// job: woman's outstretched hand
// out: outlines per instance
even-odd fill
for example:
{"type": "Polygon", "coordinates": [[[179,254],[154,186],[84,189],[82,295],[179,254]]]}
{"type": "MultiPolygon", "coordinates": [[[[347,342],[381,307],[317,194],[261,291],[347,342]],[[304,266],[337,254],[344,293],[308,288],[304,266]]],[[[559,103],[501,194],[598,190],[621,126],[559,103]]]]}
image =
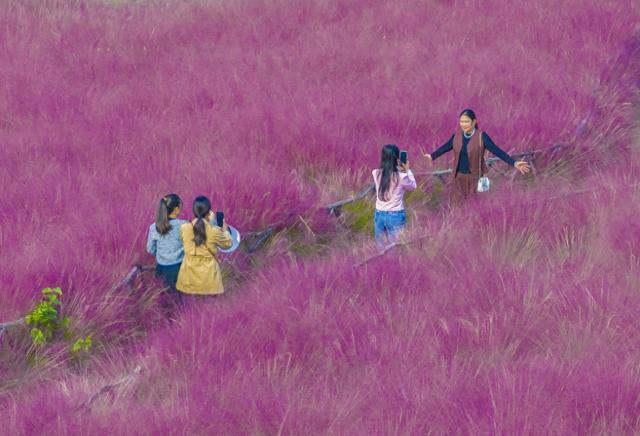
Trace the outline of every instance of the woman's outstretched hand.
{"type": "Polygon", "coordinates": [[[530,167],[528,163],[525,161],[517,161],[514,165],[514,166],[521,174],[525,174],[529,172],[530,171],[530,167]]]}
{"type": "Polygon", "coordinates": [[[410,164],[408,160],[406,163],[404,163],[400,162],[399,166],[402,172],[407,172],[410,168],[410,164]]]}
{"type": "Polygon", "coordinates": [[[425,152],[425,150],[421,148],[420,150],[422,155],[426,159],[429,164],[431,164],[433,160],[431,154],[425,152]]]}

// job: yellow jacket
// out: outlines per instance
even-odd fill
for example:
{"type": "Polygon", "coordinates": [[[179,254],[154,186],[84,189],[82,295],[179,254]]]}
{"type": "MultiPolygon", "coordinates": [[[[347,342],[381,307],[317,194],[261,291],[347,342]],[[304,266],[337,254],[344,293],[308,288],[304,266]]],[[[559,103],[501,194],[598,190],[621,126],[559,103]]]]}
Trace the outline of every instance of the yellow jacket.
{"type": "Polygon", "coordinates": [[[229,231],[223,232],[218,226],[213,226],[205,221],[206,237],[206,242],[199,246],[195,246],[193,225],[196,221],[184,224],[180,227],[180,234],[184,247],[184,256],[177,280],[176,289],[185,293],[203,295],[220,294],[224,292],[220,268],[216,257],[217,247],[226,249],[231,247],[233,242],[229,231]]]}

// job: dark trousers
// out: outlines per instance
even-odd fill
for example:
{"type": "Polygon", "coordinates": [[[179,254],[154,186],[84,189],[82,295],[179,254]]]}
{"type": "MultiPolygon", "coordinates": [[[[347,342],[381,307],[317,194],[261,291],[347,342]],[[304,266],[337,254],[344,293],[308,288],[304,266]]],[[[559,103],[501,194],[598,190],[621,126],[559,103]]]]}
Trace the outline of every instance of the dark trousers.
{"type": "Polygon", "coordinates": [[[176,286],[177,280],[181,265],[181,263],[173,265],[163,265],[157,264],[155,274],[157,278],[161,279],[167,288],[167,293],[171,298],[175,304],[182,305],[182,293],[176,290],[176,286]]]}
{"type": "Polygon", "coordinates": [[[454,203],[459,203],[476,196],[477,192],[478,177],[471,174],[462,173],[458,172],[454,177],[452,189],[452,195],[454,203]]]}

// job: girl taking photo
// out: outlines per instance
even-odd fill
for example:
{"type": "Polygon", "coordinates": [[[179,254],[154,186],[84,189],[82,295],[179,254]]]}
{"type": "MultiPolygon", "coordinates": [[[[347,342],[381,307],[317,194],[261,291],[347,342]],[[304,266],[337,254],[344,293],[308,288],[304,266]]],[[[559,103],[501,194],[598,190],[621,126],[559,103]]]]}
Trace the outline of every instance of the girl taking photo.
{"type": "Polygon", "coordinates": [[[381,154],[380,167],[372,171],[376,193],[376,205],[374,217],[374,225],[375,239],[378,246],[383,246],[387,243],[395,241],[406,222],[406,214],[403,201],[405,191],[411,191],[415,189],[417,184],[408,162],[404,165],[400,160],[400,153],[397,145],[389,144],[383,146],[381,154]]]}
{"type": "Polygon", "coordinates": [[[224,292],[220,267],[216,256],[218,248],[229,249],[233,243],[227,224],[224,223],[222,229],[209,223],[215,218],[215,214],[211,209],[210,200],[204,196],[199,196],[194,200],[193,207],[194,221],[181,225],[180,234],[184,247],[184,258],[179,273],[176,288],[185,294],[198,295],[216,295],[224,292]]]}

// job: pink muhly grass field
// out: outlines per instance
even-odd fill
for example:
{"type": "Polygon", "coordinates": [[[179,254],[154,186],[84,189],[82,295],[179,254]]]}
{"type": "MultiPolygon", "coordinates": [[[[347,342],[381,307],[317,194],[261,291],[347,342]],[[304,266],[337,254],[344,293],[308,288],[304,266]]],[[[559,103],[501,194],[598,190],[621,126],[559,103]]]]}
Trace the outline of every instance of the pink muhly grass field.
{"type": "Polygon", "coordinates": [[[356,188],[376,164],[381,143],[396,142],[407,148],[418,165],[418,144],[430,149],[447,139],[455,127],[457,112],[468,105],[477,109],[481,124],[501,146],[510,151],[544,147],[571,137],[602,92],[601,76],[620,55],[623,43],[630,38],[639,13],[635,2],[539,2],[520,5],[428,2],[294,2],[282,0],[264,5],[257,2],[109,4],[55,1],[33,4],[11,1],[3,4],[2,89],[0,96],[2,185],[11,187],[1,200],[3,256],[12,259],[2,273],[3,316],[11,317],[24,310],[39,287],[57,282],[73,294],[96,295],[95,282],[112,283],[142,256],[143,240],[159,197],[171,191],[182,195],[188,207],[195,195],[206,193],[242,231],[252,231],[302,214],[322,199],[324,190],[337,193],[334,183],[356,188]],[[466,26],[453,23],[478,10],[477,24],[466,26]]]}
{"type": "MultiPolygon", "coordinates": [[[[41,287],[61,285],[77,329],[95,335],[94,353],[82,369],[69,366],[63,350],[54,349],[43,367],[32,367],[0,341],[0,420],[17,433],[209,434],[304,433],[357,434],[567,434],[640,432],[638,294],[640,244],[637,137],[631,131],[640,73],[637,29],[640,5],[632,1],[499,2],[459,1],[312,1],[144,2],[8,1],[0,4],[0,183],[6,188],[0,199],[0,322],[17,319],[36,303],[41,287]],[[565,144],[563,151],[540,158],[537,178],[502,178],[494,171],[495,189],[487,197],[459,208],[426,209],[409,202],[410,223],[406,238],[428,237],[357,267],[353,266],[372,254],[369,234],[333,242],[336,247],[321,258],[298,256],[283,239],[272,241],[251,260],[239,263],[241,276],[221,299],[187,311],[171,326],[162,320],[156,284],[144,279],[130,296],[109,291],[136,262],[152,263],[143,246],[158,198],[171,191],[182,195],[187,219],[193,197],[205,193],[244,234],[278,223],[285,228],[304,217],[316,237],[340,238],[334,221],[315,210],[367,184],[383,143],[393,142],[408,150],[417,173],[431,170],[418,157],[420,146],[431,151],[453,133],[458,112],[469,105],[498,145],[511,152],[565,144]],[[82,410],[83,402],[139,365],[135,377],[82,410]]],[[[422,178],[427,194],[435,185],[422,178]]],[[[435,165],[446,169],[450,155],[435,165]]]]}
{"type": "Polygon", "coordinates": [[[184,314],[177,326],[157,332],[142,349],[124,356],[90,376],[65,375],[65,390],[24,392],[15,403],[24,409],[5,415],[9,423],[27,434],[55,421],[57,431],[135,433],[249,433],[422,434],[430,432],[438,434],[553,434],[632,433],[639,430],[640,392],[637,364],[640,353],[640,334],[637,328],[640,242],[640,226],[630,218],[640,213],[637,192],[625,192],[624,185],[613,183],[579,201],[564,197],[524,213],[531,199],[507,198],[518,206],[509,210],[492,201],[449,213],[444,222],[436,220],[409,231],[408,240],[427,232],[432,238],[355,268],[365,255],[360,247],[327,258],[297,262],[285,261],[260,274],[232,299],[218,301],[184,314]],[[120,390],[114,407],[108,396],[94,403],[91,415],[75,409],[103,385],[139,365],[144,367],[137,379],[120,390]],[[461,248],[445,229],[458,228],[459,237],[468,242],[461,248]],[[597,207],[604,202],[610,207],[603,211],[597,207]]]}

